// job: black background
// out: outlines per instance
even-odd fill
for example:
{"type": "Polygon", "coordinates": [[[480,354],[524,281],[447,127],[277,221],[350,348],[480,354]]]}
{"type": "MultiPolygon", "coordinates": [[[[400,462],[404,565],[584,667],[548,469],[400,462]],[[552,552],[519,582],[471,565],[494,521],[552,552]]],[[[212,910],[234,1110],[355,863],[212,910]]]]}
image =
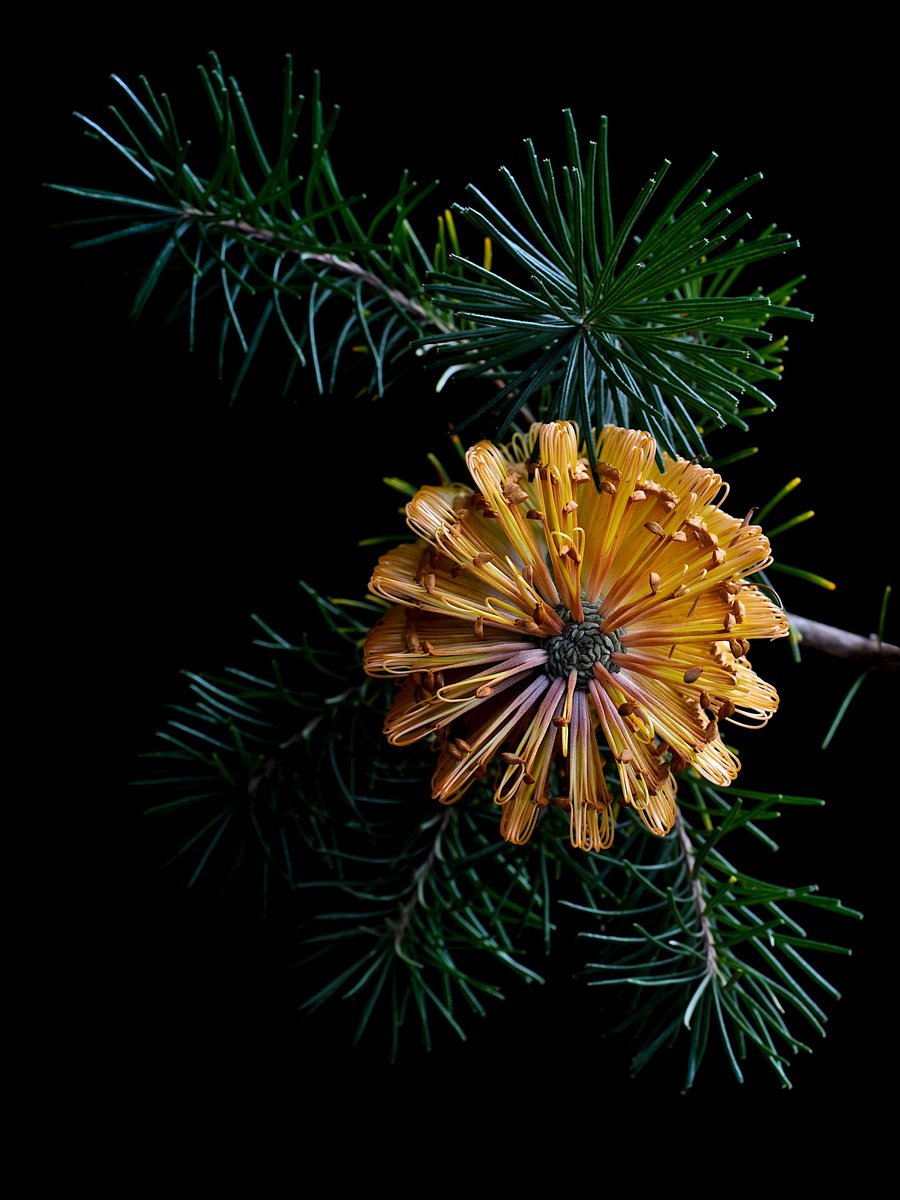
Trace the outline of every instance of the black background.
{"type": "MultiPolygon", "coordinates": [[[[708,1145],[741,1119],[762,1120],[769,1136],[789,1140],[799,1121],[864,1120],[874,1018],[864,972],[864,928],[850,922],[829,932],[853,944],[854,958],[823,963],[845,994],[830,1010],[829,1037],[794,1066],[795,1091],[783,1094],[766,1067],[752,1067],[743,1091],[710,1059],[694,1092],[679,1097],[684,1062],[678,1053],[629,1082],[627,1039],[599,1040],[604,1020],[598,995],[570,982],[564,953],[543,990],[514,988],[462,1045],[444,1037],[429,1057],[412,1047],[390,1068],[377,1038],[353,1052],[345,1013],[301,1023],[289,922],[270,921],[160,869],[157,842],[149,848],[134,795],[100,806],[111,759],[130,778],[179,686],[179,668],[214,669],[240,660],[255,610],[289,633],[299,632],[298,578],[332,594],[362,594],[372,554],[351,549],[359,537],[399,527],[395,498],[379,484],[383,474],[426,478],[425,450],[438,449],[455,394],[434,395],[425,376],[378,401],[354,400],[350,423],[308,393],[282,401],[277,370],[256,371],[233,409],[215,371],[215,332],[207,325],[192,356],[181,325],[164,330],[158,308],[134,328],[126,312],[150,247],[126,247],[120,255],[69,251],[67,232],[47,231],[39,239],[44,265],[33,333],[37,413],[60,440],[58,528],[83,616],[76,671],[107,697],[101,746],[74,768],[78,791],[95,778],[99,802],[89,815],[104,849],[76,884],[91,911],[69,944],[77,1003],[61,1005],[62,1074],[73,1100],[86,1074],[133,1109],[163,1148],[209,1122],[248,1128],[260,1118],[308,1152],[328,1134],[379,1139],[399,1156],[464,1129],[467,1142],[485,1131],[503,1158],[647,1134],[664,1158],[680,1125],[708,1145]],[[109,743],[109,722],[122,718],[122,732],[109,743]]],[[[563,155],[562,107],[571,105],[585,137],[603,112],[610,117],[614,185],[623,206],[665,156],[678,182],[713,148],[722,155],[712,180],[721,187],[758,168],[767,176],[747,199],[760,224],[775,220],[803,243],[783,270],[809,275],[798,302],[817,313],[813,326],[794,324],[778,411],[753,427],[759,457],[730,468],[733,513],[761,503],[793,474],[805,481],[780,514],[814,507],[817,519],[785,536],[783,553],[839,583],[833,594],[790,580],[783,598],[796,611],[868,634],[874,628],[883,587],[895,572],[891,535],[893,395],[882,378],[870,243],[878,185],[881,97],[848,82],[848,71],[872,53],[861,32],[821,27],[814,54],[804,26],[718,30],[717,10],[692,13],[690,26],[596,13],[585,23],[549,8],[528,27],[446,9],[392,10],[370,18],[244,15],[223,25],[173,16],[173,27],[138,33],[90,10],[41,34],[45,86],[38,90],[40,179],[113,187],[129,175],[82,137],[70,109],[101,119],[115,94],[107,75],[147,75],[203,128],[195,64],[215,47],[262,118],[277,105],[283,52],[294,51],[300,88],[321,67],[326,99],[344,108],[332,153],[346,190],[386,191],[407,165],[419,180],[441,179],[432,208],[460,199],[469,180],[498,197],[497,166],[522,171],[521,139],[528,135],[558,160],[563,155]]],[[[896,696],[883,679],[869,679],[829,752],[818,747],[854,671],[809,653],[799,668],[781,644],[754,650],[754,666],[778,685],[783,707],[767,730],[743,741],[746,779],[756,786],[824,796],[826,808],[789,811],[778,832],[783,851],[762,867],[773,879],[812,882],[856,907],[870,907],[871,847],[891,798],[887,712],[896,696]]],[[[44,193],[35,198],[44,225],[87,213],[68,197],[44,193]]]]}

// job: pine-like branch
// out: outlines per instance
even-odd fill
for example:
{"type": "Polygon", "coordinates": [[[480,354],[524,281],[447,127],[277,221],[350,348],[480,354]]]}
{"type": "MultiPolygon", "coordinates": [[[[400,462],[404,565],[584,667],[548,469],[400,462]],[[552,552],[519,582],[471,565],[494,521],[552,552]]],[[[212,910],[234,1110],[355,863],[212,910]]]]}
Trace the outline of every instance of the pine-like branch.
{"type": "Polygon", "coordinates": [[[78,244],[91,247],[131,239],[156,241],[156,255],[134,299],[134,317],[169,280],[174,286],[173,312],[185,314],[193,347],[199,310],[215,302],[220,310],[219,373],[224,375],[230,346],[240,352],[231,397],[237,394],[264,341],[274,332],[289,355],[286,390],[298,370],[311,372],[320,392],[329,391],[352,357],[369,363],[368,388],[379,395],[411,360],[410,349],[444,369],[437,387],[450,373],[489,378],[498,386],[486,405],[467,420],[487,419],[501,435],[518,413],[534,410],[545,419],[578,419],[585,428],[611,423],[645,426],[671,454],[707,455],[697,426],[745,425],[749,409],[774,406],[762,387],[778,379],[784,339],[773,341],[766,327],[775,316],[809,317],[790,305],[797,279],[770,292],[733,293],[745,266],[795,248],[797,242],[769,226],[749,242],[735,237],[750,217],[731,215],[730,204],[759,177],[748,178],[716,198],[699,184],[715,158],[710,158],[637,234],[669,164],[665,163],[617,226],[609,184],[605,121],[584,157],[568,113],[569,162],[559,173],[528,144],[532,197],[504,170],[513,203],[510,217],[473,188],[478,204],[457,209],[485,240],[484,256],[472,259],[462,253],[451,213],[439,217],[435,252],[427,253],[409,218],[432,188],[419,188],[406,174],[370,220],[362,216],[365,198],[345,196],[331,162],[330,143],[338,113],[324,110],[316,77],[310,104],[294,95],[291,59],[286,62],[281,124],[272,154],[266,150],[239,87],[214,56],[201,77],[219,142],[214,168],[202,174],[168,100],[143,79],[137,91],[115,78],[125,97],[124,112],[113,106],[110,129],[84,116],[89,136],[111,146],[140,182],[124,191],[50,185],[103,206],[99,234],[78,244]],[[302,113],[309,117],[306,137],[299,132],[302,113]],[[504,263],[494,271],[495,251],[504,263]]]}
{"type": "Polygon", "coordinates": [[[53,184],[49,186],[103,206],[95,221],[101,231],[77,245],[95,247],[129,239],[156,243],[155,256],[135,297],[132,316],[139,316],[156,293],[167,290],[173,313],[185,316],[193,348],[200,309],[217,305],[220,314],[219,373],[224,375],[229,347],[236,346],[240,356],[231,395],[236,396],[264,341],[274,332],[288,356],[287,389],[298,368],[311,373],[320,392],[329,391],[351,360],[369,360],[369,389],[380,394],[401,368],[414,340],[427,331],[444,336],[456,326],[438,298],[425,296],[425,278],[435,268],[454,270],[449,257],[459,250],[450,214],[440,218],[436,250],[427,254],[409,219],[433,187],[418,187],[405,171],[396,190],[381,200],[373,217],[363,216],[367,197],[344,195],[329,153],[338,110],[328,113],[321,100],[318,75],[309,102],[294,94],[292,58],[286,58],[281,124],[272,154],[265,149],[236,80],[227,76],[213,53],[209,70],[199,69],[219,143],[214,168],[202,173],[190,140],[182,138],[170,101],[142,78],[139,90],[114,77],[126,100],[122,110],[112,106],[110,128],[82,116],[89,138],[110,145],[138,181],[121,191],[53,184]]]}
{"type": "MultiPolygon", "coordinates": [[[[347,870],[304,884],[317,890],[318,917],[304,936],[307,997],[302,1007],[308,1013],[339,997],[352,1002],[357,1011],[356,1040],[374,1023],[389,1025],[393,1058],[398,1052],[402,1028],[409,1018],[417,1027],[426,1046],[431,1047],[435,1020],[465,1038],[466,1013],[485,1014],[484,998],[503,999],[502,979],[512,976],[526,982],[541,982],[541,976],[523,959],[523,941],[543,927],[543,898],[534,895],[531,877],[523,863],[510,859],[497,837],[493,815],[478,806],[442,809],[428,803],[422,791],[372,812],[368,828],[335,829],[338,837],[324,864],[347,861],[347,870]]],[[[361,796],[358,809],[366,813],[370,804],[361,796]]]]}
{"type": "MultiPolygon", "coordinates": [[[[306,588],[323,628],[316,638],[294,645],[271,630],[259,617],[253,618],[260,631],[252,668],[231,668],[217,676],[185,672],[190,698],[170,707],[170,720],[158,736],[162,747],[144,756],[144,769],[137,783],[154,797],[145,810],[151,818],[167,818],[173,850],[170,861],[187,864],[189,886],[210,874],[226,885],[237,872],[258,874],[264,907],[274,881],[296,885],[329,844],[333,795],[347,789],[342,760],[333,753],[338,744],[360,770],[375,771],[374,763],[381,750],[383,689],[360,677],[358,645],[368,625],[306,588]]],[[[372,621],[382,610],[373,604],[360,606],[372,621]]]]}
{"type": "Polygon", "coordinates": [[[484,998],[502,999],[503,976],[536,982],[541,976],[530,960],[539,938],[550,951],[559,888],[577,887],[584,900],[562,904],[602,924],[582,932],[605,943],[604,957],[586,968],[595,983],[638,989],[627,1026],[638,1025],[644,1038],[634,1069],[688,1029],[688,1084],[700,1067],[714,1028],[739,1080],[739,1059],[755,1046],[787,1084],[788,1053],[804,1047],[785,1021],[786,1005],[823,1033],[824,1013],[795,977],[798,969],[834,992],[802,956],[809,950],[841,950],[810,938],[783,906],[786,901],[837,913],[850,912],[812,889],[785,887],[747,876],[721,854],[724,835],[743,829],[775,848],[759,823],[777,816],[776,804],[818,804],[809,798],[714,788],[688,776],[681,789],[676,831],[666,839],[653,838],[635,823],[622,822],[613,853],[586,855],[570,848],[561,814],[549,810],[528,846],[514,850],[499,840],[488,788],[474,788],[462,804],[440,810],[429,798],[430,755],[412,750],[398,756],[385,747],[380,728],[391,688],[383,680],[360,680],[360,643],[376,608],[357,617],[346,603],[328,601],[310,592],[325,630],[295,646],[258,621],[264,635],[256,645],[271,658],[266,671],[232,670],[219,677],[190,676],[193,703],[177,707],[143,782],[162,794],[149,813],[168,818],[181,843],[175,856],[190,862],[190,883],[211,873],[227,881],[237,871],[258,870],[267,904],[276,878],[291,885],[272,894],[283,903],[314,893],[316,917],[305,929],[305,1012],[344,997],[355,1011],[357,1039],[374,1023],[387,1026],[395,1055],[403,1027],[411,1018],[428,1046],[438,1022],[465,1037],[467,1013],[484,1014],[484,998]]]}
{"type": "Polygon", "coordinates": [[[473,187],[474,205],[456,210],[491,242],[504,267],[502,274],[464,260],[464,275],[448,294],[449,278],[438,274],[430,287],[448,296],[452,311],[475,327],[463,339],[450,334],[428,339],[450,362],[504,378],[504,387],[465,423],[493,415],[501,436],[525,404],[547,392],[544,419],[578,419],[584,428],[634,424],[652,431],[661,448],[673,454],[708,456],[697,425],[710,429],[730,424],[746,429],[746,408],[775,406],[762,387],[778,380],[785,338],[774,342],[766,327],[776,315],[809,319],[809,313],[789,307],[798,279],[765,294],[759,289],[735,295],[734,289],[747,265],[793,250],[799,243],[770,226],[749,241],[734,236],[751,220],[747,213],[732,216],[730,205],[761,176],[747,178],[717,197],[699,185],[717,156],[712,155],[638,233],[670,164],[665,161],[617,226],[609,181],[606,122],[584,156],[570,112],[566,112],[569,160],[560,172],[526,141],[531,187],[526,191],[505,167],[501,172],[511,197],[505,210],[473,187]]]}
{"type": "Polygon", "coordinates": [[[643,844],[633,842],[619,866],[626,879],[616,890],[618,904],[602,906],[592,899],[573,908],[592,915],[601,928],[583,930],[583,936],[603,943],[604,957],[585,966],[592,985],[635,988],[631,1013],[618,1029],[635,1028],[642,1044],[632,1063],[639,1072],[663,1046],[687,1041],[687,1087],[692,1086],[714,1034],[738,1081],[743,1081],[741,1062],[752,1052],[762,1056],[787,1087],[790,1055],[810,1048],[795,1034],[792,1021],[800,1019],[822,1036],[826,1014],[805,983],[804,975],[834,999],[839,994],[807,959],[808,953],[849,953],[844,947],[809,936],[797,918],[797,905],[837,915],[860,917],[837,900],[818,895],[817,888],[781,886],[748,875],[721,853],[723,837],[743,829],[774,850],[778,846],[759,824],[779,815],[775,806],[820,804],[813,798],[749,791],[736,786],[724,792],[689,776],[680,790],[676,836],[661,840],[643,836],[643,844]]]}

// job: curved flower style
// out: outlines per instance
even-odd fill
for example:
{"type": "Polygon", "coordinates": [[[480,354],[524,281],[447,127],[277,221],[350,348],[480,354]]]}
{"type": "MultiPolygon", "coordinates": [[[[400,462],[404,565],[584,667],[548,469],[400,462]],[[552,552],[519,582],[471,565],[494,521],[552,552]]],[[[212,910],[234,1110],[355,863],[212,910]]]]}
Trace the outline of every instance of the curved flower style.
{"type": "Polygon", "coordinates": [[[770,563],[768,542],[758,527],[726,515],[714,502],[724,486],[718,473],[691,463],[666,458],[664,471],[656,465],[654,440],[646,432],[607,427],[597,440],[597,488],[587,458],[579,455],[577,427],[567,421],[537,426],[502,449],[484,440],[468,450],[467,463],[476,486],[425,486],[407,504],[408,524],[422,541],[397,547],[379,559],[369,589],[395,603],[366,639],[366,669],[369,674],[405,677],[385,722],[389,742],[402,746],[434,734],[440,752],[433,780],[434,798],[452,803],[498,759],[494,801],[502,808],[501,831],[505,839],[524,844],[547,804],[569,809],[571,844],[584,849],[605,849],[612,843],[614,806],[604,775],[605,759],[612,760],[621,784],[621,803],[635,807],[649,831],[664,836],[675,822],[675,773],[689,765],[717,786],[735,779],[740,764],[721,739],[719,722],[764,725],[779,703],[776,692],[752,671],[746,657],[750,639],[785,636],[789,628],[784,613],[745,578],[770,563]]]}

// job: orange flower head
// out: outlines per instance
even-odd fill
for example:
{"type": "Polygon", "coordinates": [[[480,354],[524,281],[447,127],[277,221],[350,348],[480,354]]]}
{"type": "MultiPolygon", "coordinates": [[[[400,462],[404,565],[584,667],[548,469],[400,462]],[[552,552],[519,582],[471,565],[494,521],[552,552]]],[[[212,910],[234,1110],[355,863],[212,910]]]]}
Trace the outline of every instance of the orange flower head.
{"type": "Polygon", "coordinates": [[[370,582],[370,591],[395,603],[366,638],[366,672],[403,679],[384,725],[389,742],[400,747],[433,735],[439,750],[432,795],[449,804],[496,766],[494,802],[501,807],[501,833],[509,842],[525,843],[548,805],[568,809],[573,846],[605,850],[612,843],[615,807],[604,772],[617,771],[621,792],[618,803],[635,808],[649,831],[664,836],[675,822],[676,772],[690,766],[715,785],[728,785],[737,775],[740,763],[723,741],[719,724],[764,725],[779,703],[776,691],[753,672],[746,657],[751,639],[783,637],[789,630],[784,613],[747,578],[770,563],[768,542],[758,527],[726,515],[717,504],[728,494],[718,473],[689,462],[665,458],[662,471],[656,462],[654,440],[647,432],[606,427],[597,439],[596,480],[572,422],[540,424],[503,447],[480,441],[466,455],[475,486],[423,486],[407,505],[408,523],[420,540],[393,549],[380,559],[370,582]]]}

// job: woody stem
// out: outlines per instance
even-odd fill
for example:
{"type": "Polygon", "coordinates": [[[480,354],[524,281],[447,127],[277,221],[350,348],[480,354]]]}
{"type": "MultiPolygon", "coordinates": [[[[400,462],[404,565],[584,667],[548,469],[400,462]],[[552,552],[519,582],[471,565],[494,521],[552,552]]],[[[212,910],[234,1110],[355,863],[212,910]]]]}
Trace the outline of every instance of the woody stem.
{"type": "Polygon", "coordinates": [[[862,662],[871,668],[893,671],[900,667],[900,646],[881,641],[874,634],[868,638],[829,626],[803,617],[788,613],[788,618],[801,644],[836,657],[862,662]]]}
{"type": "Polygon", "coordinates": [[[701,883],[695,872],[695,860],[694,847],[680,812],[675,817],[675,825],[679,843],[685,862],[690,886],[693,905],[696,913],[705,956],[706,973],[714,977],[718,972],[718,961],[715,941],[706,909],[706,904],[701,883]]]}

